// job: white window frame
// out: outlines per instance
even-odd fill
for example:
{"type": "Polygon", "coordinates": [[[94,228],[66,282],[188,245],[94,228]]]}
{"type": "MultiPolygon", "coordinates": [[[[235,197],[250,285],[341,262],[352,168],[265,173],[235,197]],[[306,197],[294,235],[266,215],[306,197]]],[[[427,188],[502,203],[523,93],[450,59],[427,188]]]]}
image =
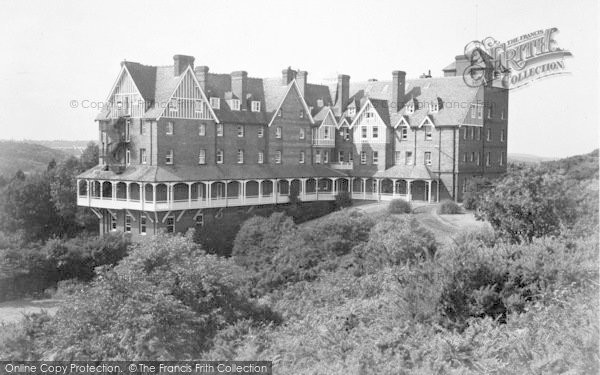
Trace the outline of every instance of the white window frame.
{"type": "Polygon", "coordinates": [[[244,150],[242,149],[238,149],[237,158],[237,163],[239,164],[243,164],[244,162],[244,150]]]}
{"type": "Polygon", "coordinates": [[[476,119],[477,117],[477,105],[475,103],[471,103],[470,107],[471,115],[471,119],[476,119]]]}
{"type": "Polygon", "coordinates": [[[362,165],[366,165],[367,163],[367,155],[366,151],[361,151],[360,154],[360,162],[362,165]]]}
{"type": "Polygon", "coordinates": [[[165,156],[165,164],[169,165],[173,165],[174,163],[174,152],[171,148],[171,150],[169,150],[165,156]]]}
{"type": "Polygon", "coordinates": [[[216,97],[211,97],[210,100],[210,104],[211,108],[216,109],[220,109],[220,98],[216,97]]]}
{"type": "Polygon", "coordinates": [[[166,221],[166,229],[167,233],[175,233],[175,217],[173,216],[169,216],[165,219],[166,221]],[[169,230],[170,226],[173,229],[169,230]]]}
{"type": "Polygon", "coordinates": [[[324,151],[323,156],[323,163],[325,164],[329,163],[329,151],[324,151]]]}
{"type": "Polygon", "coordinates": [[[132,227],[132,216],[128,214],[126,214],[125,217],[124,232],[127,233],[131,233],[132,227]]]}
{"type": "Polygon", "coordinates": [[[204,217],[203,213],[199,213],[201,214],[197,214],[195,218],[195,226],[199,226],[202,227],[204,223],[204,217]]]}
{"type": "Polygon", "coordinates": [[[378,155],[378,151],[373,151],[372,154],[372,164],[377,165],[378,163],[379,158],[378,155]]]}
{"type": "Polygon", "coordinates": [[[281,139],[282,137],[282,127],[278,126],[276,129],[275,136],[277,139],[281,139]]]}
{"type": "Polygon", "coordinates": [[[320,150],[316,150],[315,153],[315,163],[317,164],[321,164],[321,152],[320,150]]]}
{"type": "Polygon", "coordinates": [[[231,103],[231,108],[232,110],[239,111],[241,108],[241,101],[238,99],[232,99],[230,103],[231,103]]]}
{"type": "Polygon", "coordinates": [[[263,138],[264,136],[264,127],[262,126],[261,125],[258,129],[257,134],[258,138],[263,138]]]}
{"type": "Polygon", "coordinates": [[[377,126],[373,126],[372,129],[372,139],[378,139],[379,137],[379,127],[377,126]]]}
{"type": "Polygon", "coordinates": [[[367,139],[368,137],[368,127],[363,125],[362,127],[361,125],[361,139],[367,139]]]}
{"type": "Polygon", "coordinates": [[[477,107],[477,117],[478,119],[482,119],[483,117],[483,106],[482,104],[478,104],[477,107]]]}
{"type": "MultiPolygon", "coordinates": [[[[112,215],[110,215],[111,221],[111,231],[117,231],[118,226],[117,225],[117,220],[116,216],[112,215]]],[[[101,193],[102,195],[102,192],[101,193]]]]}
{"type": "Polygon", "coordinates": [[[409,104],[406,108],[406,113],[410,115],[410,114],[414,114],[415,108],[414,104],[409,104]]]}
{"type": "Polygon", "coordinates": [[[424,164],[429,166],[432,165],[432,153],[430,151],[426,151],[425,153],[424,151],[424,164]]]}
{"type": "Polygon", "coordinates": [[[329,126],[324,126],[323,129],[323,139],[328,139],[326,140],[330,139],[330,131],[329,126]]]}
{"type": "Polygon", "coordinates": [[[305,162],[305,153],[304,151],[300,151],[299,162],[300,164],[304,164],[305,162]]]}
{"type": "Polygon", "coordinates": [[[491,166],[491,152],[487,152],[486,155],[486,166],[491,166]]]}
{"type": "Polygon", "coordinates": [[[125,140],[126,142],[130,142],[131,140],[130,133],[131,135],[131,119],[127,118],[129,119],[126,119],[125,136],[125,140]]]}
{"type": "Polygon", "coordinates": [[[402,151],[395,151],[394,158],[394,164],[397,165],[401,165],[402,163],[402,151]]]}
{"type": "Polygon", "coordinates": [[[500,141],[503,142],[505,141],[505,130],[503,129],[501,129],[500,136],[500,141]]]}
{"type": "Polygon", "coordinates": [[[305,139],[305,132],[304,128],[300,128],[299,133],[299,139],[305,139]]]}
{"type": "Polygon", "coordinates": [[[166,129],[165,134],[168,135],[173,135],[174,133],[174,125],[173,121],[168,121],[166,125],[166,129]]]}
{"type": "Polygon", "coordinates": [[[251,111],[254,112],[260,112],[261,108],[261,102],[259,101],[252,101],[251,104],[251,111]]]}
{"type": "Polygon", "coordinates": [[[487,140],[488,142],[492,140],[491,128],[487,128],[486,138],[486,142],[487,140]]]}
{"type": "Polygon", "coordinates": [[[411,151],[405,151],[405,165],[413,165],[414,163],[414,159],[413,152],[411,151]]]}
{"type": "Polygon", "coordinates": [[[219,149],[218,149],[216,153],[216,164],[223,164],[224,160],[224,154],[223,150],[219,149]]]}
{"type": "Polygon", "coordinates": [[[344,161],[344,151],[338,151],[338,161],[339,163],[343,163],[344,161]]]}
{"type": "Polygon", "coordinates": [[[505,157],[506,159],[505,153],[503,150],[500,154],[500,158],[499,163],[500,166],[504,166],[505,162],[505,157]]]}
{"type": "Polygon", "coordinates": [[[303,109],[301,109],[299,114],[299,118],[303,119],[305,117],[305,113],[303,109]]]}
{"type": "Polygon", "coordinates": [[[237,125],[237,136],[240,138],[244,137],[245,133],[245,130],[244,125],[237,125]]]}
{"type": "Polygon", "coordinates": [[[263,164],[264,162],[264,153],[262,152],[258,152],[257,163],[259,164],[263,164]]]}
{"type": "Polygon", "coordinates": [[[140,148],[140,163],[143,164],[147,164],[147,153],[145,148],[140,148]]]}
{"type": "Polygon", "coordinates": [[[205,136],[206,134],[206,125],[204,123],[200,123],[202,124],[199,124],[199,136],[205,136]]]}
{"type": "Polygon", "coordinates": [[[147,218],[145,214],[141,214],[140,217],[140,235],[146,235],[147,233],[147,218]]]}
{"type": "Polygon", "coordinates": [[[179,111],[179,100],[174,98],[170,100],[169,105],[169,112],[174,113],[180,112],[179,111]]]}
{"type": "Polygon", "coordinates": [[[401,139],[405,139],[404,140],[408,139],[408,128],[405,126],[401,128],[401,139]]]}
{"type": "Polygon", "coordinates": [[[433,130],[433,126],[429,125],[425,125],[424,127],[425,135],[425,140],[432,140],[433,130]]]}
{"type": "Polygon", "coordinates": [[[355,116],[356,114],[356,109],[355,107],[352,107],[348,108],[348,116],[351,117],[355,116]]]}
{"type": "Polygon", "coordinates": [[[200,149],[199,152],[199,157],[198,162],[201,166],[202,165],[206,164],[206,150],[204,149],[200,149]]]}
{"type": "Polygon", "coordinates": [[[281,164],[282,160],[282,152],[279,150],[278,149],[275,153],[275,163],[277,164],[281,164]]]}
{"type": "Polygon", "coordinates": [[[216,129],[216,133],[217,137],[223,137],[224,131],[224,127],[222,123],[218,123],[216,129]]]}
{"type": "Polygon", "coordinates": [[[277,113],[277,117],[282,117],[282,109],[280,109],[282,108],[278,109],[277,113]]]}
{"type": "Polygon", "coordinates": [[[194,101],[194,112],[197,114],[202,114],[203,112],[203,101],[199,99],[194,101]]]}
{"type": "Polygon", "coordinates": [[[125,159],[125,163],[128,167],[131,163],[131,152],[130,150],[126,150],[125,159]]]}

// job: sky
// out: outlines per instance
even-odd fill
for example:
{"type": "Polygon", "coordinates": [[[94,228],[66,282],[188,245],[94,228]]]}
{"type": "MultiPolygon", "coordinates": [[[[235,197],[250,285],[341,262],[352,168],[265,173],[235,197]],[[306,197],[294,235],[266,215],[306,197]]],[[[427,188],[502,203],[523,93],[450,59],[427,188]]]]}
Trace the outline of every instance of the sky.
{"type": "Polygon", "coordinates": [[[409,79],[431,70],[433,76],[441,76],[443,68],[461,53],[468,42],[492,36],[501,42],[540,29],[556,27],[561,31],[556,38],[559,46],[574,53],[565,63],[570,75],[551,77],[510,92],[509,113],[508,152],[560,157],[588,152],[598,147],[599,102],[598,19],[598,0],[493,1],[457,0],[399,1],[327,0],[279,1],[96,1],[0,0],[0,139],[52,139],[88,140],[97,138],[96,110],[88,103],[105,101],[124,60],[140,62],[149,65],[170,65],[174,54],[195,55],[197,65],[208,65],[211,72],[227,73],[244,69],[252,77],[277,77],[287,66],[308,71],[308,82],[329,82],[340,73],[349,74],[352,80],[390,80],[392,70],[405,70],[409,79]]]}

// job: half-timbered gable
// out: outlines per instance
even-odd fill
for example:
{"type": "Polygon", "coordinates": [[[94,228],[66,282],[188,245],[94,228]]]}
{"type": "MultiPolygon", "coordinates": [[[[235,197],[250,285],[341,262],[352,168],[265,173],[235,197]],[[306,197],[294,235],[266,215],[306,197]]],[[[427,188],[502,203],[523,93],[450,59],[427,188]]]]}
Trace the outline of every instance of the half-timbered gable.
{"type": "Polygon", "coordinates": [[[116,82],[111,90],[107,101],[108,105],[108,112],[107,117],[113,119],[124,116],[139,118],[144,115],[146,108],[146,103],[125,64],[123,65],[116,82]]]}
{"type": "Polygon", "coordinates": [[[350,126],[353,132],[354,139],[355,143],[386,143],[387,125],[382,118],[381,114],[373,104],[371,100],[367,99],[361,110],[357,115],[350,126]]]}
{"type": "Polygon", "coordinates": [[[202,91],[192,70],[189,66],[181,77],[177,86],[165,103],[162,103],[163,111],[159,117],[182,119],[213,120],[218,121],[205,95],[202,91]]]}

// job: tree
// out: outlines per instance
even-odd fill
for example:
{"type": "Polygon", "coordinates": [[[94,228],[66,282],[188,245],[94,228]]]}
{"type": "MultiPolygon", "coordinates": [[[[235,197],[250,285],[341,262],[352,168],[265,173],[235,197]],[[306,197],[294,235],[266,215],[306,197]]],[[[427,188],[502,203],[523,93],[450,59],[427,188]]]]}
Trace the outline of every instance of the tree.
{"type": "Polygon", "coordinates": [[[99,149],[98,145],[94,142],[89,142],[86,148],[80,157],[81,164],[82,170],[87,170],[99,164],[99,149]]]}
{"type": "Polygon", "coordinates": [[[569,182],[563,176],[547,173],[541,170],[533,168],[524,168],[524,169],[513,172],[497,183],[495,187],[486,191],[480,201],[477,217],[488,221],[497,232],[511,242],[530,242],[533,238],[559,234],[562,228],[571,226],[575,219],[575,203],[568,189],[569,182]]]}
{"type": "Polygon", "coordinates": [[[48,349],[56,360],[104,360],[129,359],[182,359],[197,358],[212,347],[215,335],[221,330],[239,321],[246,321],[254,325],[280,321],[279,317],[266,308],[249,300],[243,291],[245,287],[244,272],[230,260],[207,254],[189,239],[181,236],[159,235],[135,245],[131,253],[115,267],[102,269],[97,277],[84,291],[75,294],[46,326],[48,349]]]}

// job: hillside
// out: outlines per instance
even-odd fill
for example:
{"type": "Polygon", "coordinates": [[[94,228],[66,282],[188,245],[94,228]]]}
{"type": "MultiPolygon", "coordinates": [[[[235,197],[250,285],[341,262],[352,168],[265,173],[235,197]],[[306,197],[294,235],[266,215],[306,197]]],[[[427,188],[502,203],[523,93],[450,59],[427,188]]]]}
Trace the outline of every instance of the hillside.
{"type": "Polygon", "coordinates": [[[544,157],[530,154],[510,153],[508,155],[508,162],[517,163],[533,164],[537,164],[542,162],[556,160],[556,158],[548,157],[544,157]]]}
{"type": "Polygon", "coordinates": [[[579,180],[594,179],[598,179],[599,173],[599,150],[597,149],[587,154],[573,156],[553,161],[549,161],[541,163],[541,167],[549,171],[555,171],[563,174],[570,179],[579,180]]]}
{"type": "Polygon", "coordinates": [[[65,159],[69,156],[67,153],[36,144],[14,141],[0,141],[0,175],[7,176],[13,176],[19,169],[26,173],[45,170],[49,162],[53,159],[58,162],[65,159]]]}
{"type": "Polygon", "coordinates": [[[78,140],[74,141],[66,140],[23,140],[23,142],[32,144],[36,144],[44,146],[53,149],[57,150],[62,151],[70,155],[76,156],[80,156],[87,146],[90,141],[88,140],[78,140]]]}

